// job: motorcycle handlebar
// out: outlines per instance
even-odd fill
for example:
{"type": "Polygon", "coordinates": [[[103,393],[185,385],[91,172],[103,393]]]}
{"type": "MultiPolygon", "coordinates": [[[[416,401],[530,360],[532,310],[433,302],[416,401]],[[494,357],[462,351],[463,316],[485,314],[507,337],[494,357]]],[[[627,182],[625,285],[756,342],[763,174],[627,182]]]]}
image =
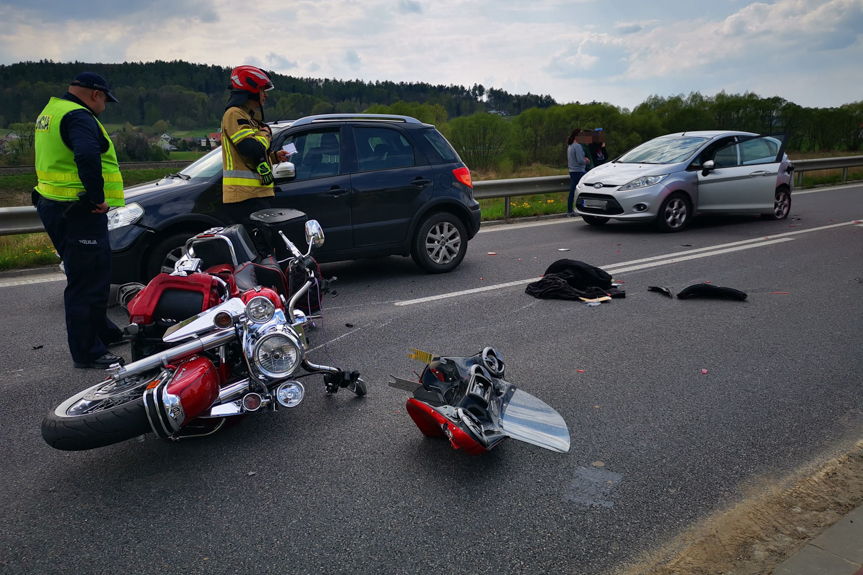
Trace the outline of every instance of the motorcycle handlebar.
{"type": "MultiPolygon", "coordinates": [[[[302,259],[304,256],[291,240],[287,238],[288,237],[279,229],[278,233],[284,242],[295,258],[302,259]]],[[[309,246],[309,251],[306,255],[311,252],[311,246],[309,246]]]]}

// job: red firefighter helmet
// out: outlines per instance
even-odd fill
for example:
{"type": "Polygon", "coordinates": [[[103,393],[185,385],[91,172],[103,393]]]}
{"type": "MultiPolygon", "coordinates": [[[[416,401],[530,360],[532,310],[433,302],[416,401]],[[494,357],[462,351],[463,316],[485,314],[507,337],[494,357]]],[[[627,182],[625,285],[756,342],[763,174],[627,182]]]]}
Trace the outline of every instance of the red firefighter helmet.
{"type": "Polygon", "coordinates": [[[274,86],[268,75],[262,70],[256,67],[248,65],[245,65],[234,68],[231,72],[230,79],[230,86],[231,90],[238,90],[256,94],[266,91],[272,90],[274,86]]]}

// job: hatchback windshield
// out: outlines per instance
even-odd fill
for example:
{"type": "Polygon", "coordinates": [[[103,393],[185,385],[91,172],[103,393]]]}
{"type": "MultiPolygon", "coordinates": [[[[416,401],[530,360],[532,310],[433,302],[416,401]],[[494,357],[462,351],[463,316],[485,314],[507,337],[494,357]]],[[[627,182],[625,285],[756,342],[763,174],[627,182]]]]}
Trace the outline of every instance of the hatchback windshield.
{"type": "Polygon", "coordinates": [[[675,136],[664,136],[646,142],[628,152],[619,158],[616,162],[627,163],[668,164],[678,163],[684,161],[697,151],[708,139],[703,137],[675,136]]]}

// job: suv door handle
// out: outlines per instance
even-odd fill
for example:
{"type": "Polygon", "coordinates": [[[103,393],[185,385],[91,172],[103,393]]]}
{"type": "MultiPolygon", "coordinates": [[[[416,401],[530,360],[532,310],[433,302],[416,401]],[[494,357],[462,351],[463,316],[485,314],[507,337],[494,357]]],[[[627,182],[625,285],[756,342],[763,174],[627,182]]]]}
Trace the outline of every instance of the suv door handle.
{"type": "Polygon", "coordinates": [[[332,186],[326,194],[328,196],[335,198],[342,196],[347,193],[349,193],[347,189],[341,186],[332,186]]]}
{"type": "Polygon", "coordinates": [[[412,185],[416,186],[421,188],[429,185],[432,184],[432,180],[425,178],[421,177],[417,177],[412,181],[412,185]]]}

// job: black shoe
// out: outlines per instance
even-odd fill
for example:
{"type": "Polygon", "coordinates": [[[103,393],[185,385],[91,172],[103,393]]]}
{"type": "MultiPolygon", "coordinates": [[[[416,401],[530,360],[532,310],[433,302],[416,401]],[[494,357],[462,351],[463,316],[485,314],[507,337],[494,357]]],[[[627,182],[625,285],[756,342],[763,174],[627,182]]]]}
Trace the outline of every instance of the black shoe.
{"type": "Polygon", "coordinates": [[[115,355],[110,352],[106,352],[106,353],[88,363],[74,362],[74,367],[84,369],[88,368],[99,369],[107,369],[114,364],[124,365],[125,361],[122,357],[115,355]]]}

